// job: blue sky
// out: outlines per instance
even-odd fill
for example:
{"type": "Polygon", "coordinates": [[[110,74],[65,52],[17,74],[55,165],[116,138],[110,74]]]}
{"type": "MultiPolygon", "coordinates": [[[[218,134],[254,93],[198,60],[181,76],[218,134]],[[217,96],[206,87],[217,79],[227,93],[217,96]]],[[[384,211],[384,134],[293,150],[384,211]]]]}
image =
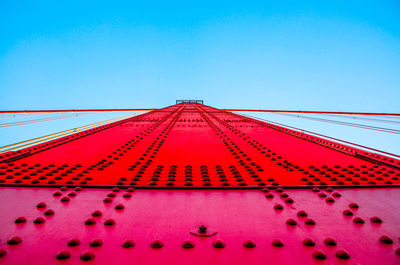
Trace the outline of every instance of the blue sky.
{"type": "Polygon", "coordinates": [[[0,109],[110,108],[159,107],[173,104],[177,98],[203,98],[207,105],[230,108],[247,108],[392,112],[400,112],[400,1],[195,1],[19,1],[1,0],[0,8],[0,109]]]}

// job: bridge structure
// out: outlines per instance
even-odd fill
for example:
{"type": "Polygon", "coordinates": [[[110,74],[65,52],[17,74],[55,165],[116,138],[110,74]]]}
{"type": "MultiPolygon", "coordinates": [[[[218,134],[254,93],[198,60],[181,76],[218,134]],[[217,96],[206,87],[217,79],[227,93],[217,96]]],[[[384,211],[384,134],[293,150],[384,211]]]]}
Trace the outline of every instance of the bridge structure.
{"type": "Polygon", "coordinates": [[[203,101],[181,100],[174,105],[160,109],[136,109],[147,112],[141,114],[108,121],[61,134],[15,148],[10,147],[0,155],[0,264],[253,264],[400,264],[400,161],[397,156],[278,124],[244,116],[225,109],[218,109],[205,105],[203,101]]]}

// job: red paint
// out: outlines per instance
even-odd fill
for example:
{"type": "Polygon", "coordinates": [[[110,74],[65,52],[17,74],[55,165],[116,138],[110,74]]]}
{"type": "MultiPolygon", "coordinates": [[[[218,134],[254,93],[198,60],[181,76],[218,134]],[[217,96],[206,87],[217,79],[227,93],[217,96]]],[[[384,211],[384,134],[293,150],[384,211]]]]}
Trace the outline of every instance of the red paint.
{"type": "Polygon", "coordinates": [[[245,117],[199,104],[179,104],[131,118],[95,128],[0,156],[0,264],[83,264],[131,264],[136,261],[141,264],[321,264],[396,264],[400,262],[399,252],[400,192],[400,161],[291,129],[245,117]]]}
{"type": "Polygon", "coordinates": [[[15,152],[9,152],[2,156],[4,163],[0,173],[3,184],[73,185],[123,185],[165,187],[182,187],[186,185],[208,187],[251,186],[255,187],[276,184],[285,186],[338,185],[387,185],[400,184],[399,160],[378,155],[297,131],[266,123],[198,104],[180,104],[163,109],[52,141],[15,152]]]}
{"type": "MultiPolygon", "coordinates": [[[[228,191],[195,190],[189,191],[179,190],[136,190],[130,199],[124,198],[125,190],[118,192],[111,205],[106,205],[101,201],[110,191],[98,189],[84,189],[66,205],[60,202],[59,198],[52,196],[54,189],[40,188],[4,188],[0,194],[0,200],[9,202],[0,207],[1,224],[0,235],[0,248],[7,251],[7,255],[0,259],[0,264],[57,264],[56,256],[60,251],[67,250],[72,254],[67,264],[81,264],[79,258],[84,251],[91,251],[95,256],[96,264],[131,264],[131,260],[140,260],[142,264],[267,264],[320,264],[313,256],[314,251],[321,250],[326,254],[328,264],[344,264],[336,256],[337,250],[345,250],[350,256],[350,264],[398,264],[399,258],[394,251],[400,246],[398,240],[400,235],[398,230],[400,205],[400,194],[397,188],[373,189],[340,189],[342,196],[331,205],[310,190],[288,190],[284,191],[296,202],[290,206],[286,205],[275,190],[270,192],[276,195],[272,200],[265,199],[261,191],[252,190],[228,191]],[[39,226],[31,222],[37,216],[44,216],[35,206],[39,201],[45,201],[55,212],[55,216],[45,217],[46,222],[39,226]],[[349,203],[357,202],[359,208],[354,211],[355,215],[364,219],[365,223],[361,226],[353,223],[354,217],[343,216],[342,211],[349,208],[349,203]],[[200,237],[189,234],[203,224],[218,233],[213,237],[200,237]],[[96,209],[103,213],[94,226],[85,226],[84,223],[96,209]],[[18,246],[7,246],[4,241],[15,236],[21,237],[22,241],[18,246]],[[26,216],[28,220],[25,224],[16,224],[12,221],[19,216],[26,216]],[[225,244],[225,248],[213,248],[212,243],[219,239],[225,244]],[[115,225],[111,227],[102,225],[104,221],[111,218],[115,220],[115,225]],[[372,216],[379,216],[383,221],[380,225],[370,221],[372,216]],[[163,243],[162,248],[154,248],[150,246],[156,239],[163,243]],[[285,206],[282,211],[276,211],[272,208],[276,202],[285,206]],[[120,203],[125,204],[124,212],[115,211],[114,207],[120,203]],[[297,226],[288,226],[285,222],[289,219],[296,220],[297,226]],[[281,248],[272,245],[273,240],[279,240],[284,244],[281,248]],[[310,217],[302,217],[297,215],[298,210],[304,210],[310,217]],[[305,224],[306,218],[312,218],[316,224],[311,226],[305,224]],[[191,248],[181,247],[188,240],[195,245],[191,248]],[[253,242],[256,247],[244,247],[249,241],[253,242]],[[303,243],[306,239],[315,243],[315,246],[303,243]],[[381,243],[390,241],[386,237],[395,239],[393,244],[381,243]],[[95,242],[102,242],[101,246],[90,247],[95,242]],[[73,246],[68,246],[73,239],[73,246]],[[12,201],[8,198],[19,198],[12,201]],[[130,247],[122,247],[123,243],[130,247]]],[[[62,193],[68,194],[69,190],[62,193]]]]}

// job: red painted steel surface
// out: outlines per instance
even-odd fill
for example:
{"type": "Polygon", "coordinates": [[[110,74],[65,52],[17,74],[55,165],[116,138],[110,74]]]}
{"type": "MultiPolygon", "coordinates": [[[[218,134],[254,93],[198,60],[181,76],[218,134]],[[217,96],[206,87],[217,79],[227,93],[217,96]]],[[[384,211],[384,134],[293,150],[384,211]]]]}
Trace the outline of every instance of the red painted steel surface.
{"type": "Polygon", "coordinates": [[[18,188],[11,187],[2,189],[0,200],[9,202],[0,207],[1,224],[0,239],[1,249],[7,251],[6,256],[0,258],[0,264],[81,264],[80,255],[88,250],[95,255],[94,264],[361,264],[365,265],[386,264],[399,264],[400,257],[395,254],[399,244],[400,233],[399,228],[400,194],[396,188],[374,189],[349,189],[314,192],[310,190],[273,190],[269,192],[274,198],[266,198],[262,191],[252,190],[211,190],[137,190],[131,193],[122,190],[118,192],[102,189],[83,189],[70,198],[69,203],[60,200],[75,190],[69,189],[64,191],[48,188],[18,188]],[[189,234],[201,224],[218,233],[210,237],[199,237],[189,234]],[[66,261],[56,261],[56,255],[61,251],[68,251],[72,256],[66,261]],[[19,245],[7,245],[7,240],[16,236],[23,240],[19,245]],[[180,245],[188,239],[196,245],[191,249],[185,249],[180,245]],[[222,240],[226,246],[221,249],[212,247],[212,243],[217,240],[222,240]],[[347,251],[349,260],[336,257],[336,253],[341,250],[347,251]],[[149,246],[155,240],[161,241],[164,246],[158,250],[149,246]],[[326,257],[326,261],[313,258],[315,251],[321,251],[326,257]],[[250,239],[257,245],[253,248],[245,248],[242,243],[250,239]],[[75,238],[80,241],[80,246],[67,246],[68,241],[75,238]],[[126,240],[132,240],[136,246],[130,248],[121,247],[126,240]],[[393,240],[393,244],[385,244],[379,240],[384,235],[393,240]],[[96,239],[101,240],[103,244],[99,247],[91,247],[90,242],[96,239]],[[26,217],[26,223],[17,224],[13,222],[19,217],[26,217]],[[110,203],[102,202],[110,193],[115,195],[110,203]],[[105,226],[104,222],[111,218],[116,222],[113,226],[105,226]],[[283,247],[271,245],[274,240],[282,240],[283,247]],[[103,212],[101,217],[92,217],[91,214],[97,210],[103,212]],[[45,222],[41,224],[32,223],[38,217],[43,217],[45,222]],[[45,211],[50,209],[54,211],[54,216],[45,216],[45,211]],[[293,204],[285,202],[285,194],[294,200],[293,204]],[[375,223],[370,220],[374,217],[379,217],[383,223],[375,223]],[[95,221],[93,225],[84,225],[90,217],[95,221]],[[36,208],[40,202],[45,202],[46,207],[41,209],[36,208]],[[326,245],[335,243],[325,240],[332,237],[336,242],[336,246],[326,245]],[[342,213],[346,210],[352,211],[353,216],[347,216],[342,213]],[[354,223],[358,216],[366,223],[354,223]],[[308,217],[298,216],[299,211],[304,211],[308,217]],[[315,221],[315,225],[306,224],[310,218],[315,221]],[[291,219],[298,224],[294,225],[286,224],[291,219]],[[354,202],[360,207],[356,209],[350,207],[354,202]],[[125,207],[121,210],[114,209],[119,204],[125,207]],[[276,205],[283,205],[283,210],[275,209],[276,205]],[[61,196],[52,196],[57,191],[61,191],[61,196]],[[334,198],[334,202],[327,202],[326,198],[334,198]],[[131,194],[132,198],[123,198],[127,194],[131,194]],[[334,197],[337,191],[342,197],[334,197]],[[321,197],[322,193],[328,197],[321,197]]]}
{"type": "Polygon", "coordinates": [[[174,187],[179,186],[201,186],[205,187],[282,185],[287,186],[333,185],[387,185],[400,184],[400,161],[357,149],[293,130],[270,124],[198,104],[179,104],[159,111],[155,111],[132,118],[103,126],[15,152],[10,152],[0,156],[3,162],[0,168],[1,183],[8,184],[59,185],[117,185],[174,187]]]}
{"type": "Polygon", "coordinates": [[[105,264],[399,264],[400,184],[400,161],[290,129],[252,119],[204,105],[183,103],[16,151],[0,155],[0,264],[80,264],[84,263],[105,264]],[[91,216],[95,210],[101,211],[101,216],[91,216]],[[199,225],[205,225],[208,229],[199,230],[199,225]]]}

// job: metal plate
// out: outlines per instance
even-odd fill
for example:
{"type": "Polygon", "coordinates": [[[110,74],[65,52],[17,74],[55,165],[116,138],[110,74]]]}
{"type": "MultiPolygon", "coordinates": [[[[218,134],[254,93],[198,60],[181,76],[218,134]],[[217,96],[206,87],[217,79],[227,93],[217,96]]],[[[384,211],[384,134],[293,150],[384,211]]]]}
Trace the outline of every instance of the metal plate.
{"type": "Polygon", "coordinates": [[[310,186],[314,185],[351,186],[400,185],[399,161],[382,157],[371,160],[365,152],[277,126],[198,104],[180,104],[101,127],[93,129],[43,144],[3,155],[0,165],[0,185],[75,185],[104,186],[111,185],[153,187],[252,187],[272,185],[289,186],[310,186]]]}
{"type": "Polygon", "coordinates": [[[36,188],[2,188],[0,195],[1,205],[0,242],[1,248],[7,251],[6,256],[0,258],[0,264],[78,264],[87,263],[80,260],[80,255],[86,251],[92,252],[95,256],[93,262],[97,264],[277,264],[399,264],[400,258],[395,252],[399,247],[399,231],[400,191],[394,188],[376,189],[347,189],[339,190],[341,197],[331,196],[336,191],[286,190],[274,190],[269,192],[274,198],[266,198],[262,190],[234,191],[198,190],[194,191],[174,190],[140,190],[130,193],[123,190],[116,192],[111,203],[104,203],[103,199],[108,198],[109,190],[93,189],[85,189],[81,191],[67,203],[59,201],[74,189],[60,191],[63,195],[55,197],[51,194],[60,189],[36,188]],[[206,225],[219,233],[212,237],[199,237],[191,235],[190,231],[201,225],[206,225]],[[55,257],[62,250],[70,252],[71,258],[59,262],[55,257]],[[11,246],[6,243],[8,239],[18,235],[22,240],[21,244],[11,246]],[[347,260],[337,258],[336,253],[340,250],[345,250],[351,257],[347,260]],[[326,254],[326,260],[317,260],[312,255],[318,250],[326,254]],[[378,240],[383,236],[387,236],[394,240],[393,244],[383,244],[378,240]],[[81,245],[73,247],[67,246],[67,242],[74,238],[79,239],[81,245]],[[103,242],[102,247],[91,247],[89,242],[97,238],[103,242]],[[127,240],[132,240],[136,245],[131,248],[124,248],[120,245],[127,240]],[[180,245],[187,240],[194,242],[194,248],[186,249],[180,245]],[[337,242],[337,246],[327,246],[323,241],[331,237],[337,242]],[[226,248],[214,248],[212,244],[216,240],[222,240],[226,248]],[[156,240],[162,241],[163,248],[153,248],[149,245],[156,240]],[[242,243],[251,240],[257,245],[253,248],[245,248],[242,243]],[[38,217],[44,217],[46,223],[34,225],[33,220],[38,217]],[[19,217],[24,217],[28,220],[22,224],[15,224],[14,220],[19,217]],[[114,226],[105,226],[104,221],[111,218],[116,221],[114,226]],[[100,217],[92,217],[91,213],[99,209],[104,214],[100,217]],[[315,246],[307,246],[302,243],[308,238],[315,242],[315,246]],[[295,202],[287,204],[281,194],[286,194],[295,202]],[[327,204],[326,197],[318,196],[322,192],[335,200],[327,204]],[[272,242],[279,239],[283,243],[283,247],[272,246],[272,242]],[[50,208],[54,211],[54,216],[45,216],[44,212],[50,208]],[[358,224],[353,222],[356,217],[362,218],[366,223],[358,224]],[[371,218],[377,216],[383,223],[371,223],[371,218]],[[94,225],[84,225],[88,218],[96,220],[94,225]],[[298,211],[305,211],[309,217],[298,217],[298,211]],[[343,210],[351,210],[354,216],[343,215],[343,210]],[[316,225],[306,225],[307,218],[313,219],[316,225]],[[292,226],[287,224],[288,219],[293,219],[298,225],[292,226]],[[42,202],[46,203],[46,208],[38,209],[37,204],[42,202]],[[352,203],[357,203],[359,208],[355,209],[348,207],[352,203]],[[121,203],[125,208],[119,211],[114,208],[121,203]],[[283,206],[282,211],[273,208],[279,204],[283,206]],[[123,198],[126,193],[133,195],[131,198],[123,198]]]}

